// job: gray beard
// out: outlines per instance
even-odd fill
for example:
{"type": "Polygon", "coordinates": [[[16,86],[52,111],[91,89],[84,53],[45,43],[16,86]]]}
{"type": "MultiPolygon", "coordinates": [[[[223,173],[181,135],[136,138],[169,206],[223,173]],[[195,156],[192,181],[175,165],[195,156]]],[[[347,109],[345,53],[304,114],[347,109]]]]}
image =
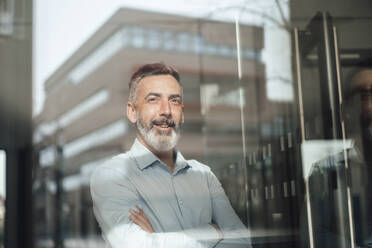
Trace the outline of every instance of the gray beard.
{"type": "Polygon", "coordinates": [[[137,121],[136,125],[139,132],[146,143],[156,150],[160,152],[172,150],[177,144],[180,136],[179,127],[174,130],[173,128],[169,131],[158,131],[154,129],[150,126],[151,127],[146,127],[142,120],[138,115],[137,117],[137,121]]]}

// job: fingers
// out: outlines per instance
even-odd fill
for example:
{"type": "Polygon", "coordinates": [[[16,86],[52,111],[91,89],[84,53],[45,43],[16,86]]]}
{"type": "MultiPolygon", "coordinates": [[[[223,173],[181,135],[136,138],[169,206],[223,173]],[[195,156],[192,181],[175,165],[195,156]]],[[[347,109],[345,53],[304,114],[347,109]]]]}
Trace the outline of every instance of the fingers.
{"type": "Polygon", "coordinates": [[[130,219],[144,230],[150,233],[154,232],[151,223],[143,211],[140,207],[136,206],[137,210],[137,211],[130,209],[129,211],[131,215],[130,214],[130,219]]]}
{"type": "Polygon", "coordinates": [[[130,219],[136,224],[144,230],[147,231],[149,231],[148,224],[141,217],[139,213],[133,210],[129,210],[129,211],[131,215],[130,214],[130,219]]]}
{"type": "Polygon", "coordinates": [[[139,223],[145,225],[147,226],[148,224],[148,220],[140,213],[136,211],[131,209],[131,210],[128,211],[132,214],[131,215],[130,217],[132,217],[131,220],[132,218],[137,225],[139,223]],[[136,223],[137,221],[138,223],[136,223]]]}
{"type": "Polygon", "coordinates": [[[145,215],[146,216],[141,208],[137,205],[136,206],[136,207],[139,213],[145,215]]]}
{"type": "Polygon", "coordinates": [[[132,210],[131,208],[130,213],[136,217],[136,219],[137,219],[147,225],[148,224],[150,224],[150,222],[145,214],[142,209],[137,206],[135,207],[139,210],[138,211],[132,210]]]}
{"type": "Polygon", "coordinates": [[[151,223],[142,209],[138,206],[135,207],[138,209],[139,216],[142,218],[143,218],[143,220],[147,222],[147,223],[151,225],[151,223]]]}

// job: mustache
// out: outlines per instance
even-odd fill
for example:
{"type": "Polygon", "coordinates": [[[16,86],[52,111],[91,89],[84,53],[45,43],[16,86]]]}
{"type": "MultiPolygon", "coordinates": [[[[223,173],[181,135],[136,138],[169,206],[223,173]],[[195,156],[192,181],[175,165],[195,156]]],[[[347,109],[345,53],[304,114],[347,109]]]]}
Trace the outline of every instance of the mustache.
{"type": "Polygon", "coordinates": [[[155,125],[168,125],[170,127],[175,128],[175,126],[176,126],[174,121],[171,119],[159,119],[151,121],[151,128],[155,125]]]}

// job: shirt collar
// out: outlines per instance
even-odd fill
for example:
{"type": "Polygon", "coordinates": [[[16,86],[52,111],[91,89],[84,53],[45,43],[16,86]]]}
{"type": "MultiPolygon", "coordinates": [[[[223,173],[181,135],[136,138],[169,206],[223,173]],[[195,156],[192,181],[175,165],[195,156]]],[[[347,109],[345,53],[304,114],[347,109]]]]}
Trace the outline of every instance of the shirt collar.
{"type": "Polygon", "coordinates": [[[177,151],[176,156],[176,160],[175,165],[174,174],[178,173],[179,171],[185,168],[187,168],[191,167],[187,161],[183,156],[180,151],[177,151]]]}
{"type": "MultiPolygon", "coordinates": [[[[136,160],[138,168],[142,170],[152,165],[157,161],[161,162],[157,156],[156,156],[146,147],[137,139],[136,138],[130,150],[131,153],[133,157],[136,160]]],[[[177,153],[174,173],[176,173],[182,169],[186,168],[187,167],[191,167],[183,156],[180,151],[175,152],[177,153]]]]}

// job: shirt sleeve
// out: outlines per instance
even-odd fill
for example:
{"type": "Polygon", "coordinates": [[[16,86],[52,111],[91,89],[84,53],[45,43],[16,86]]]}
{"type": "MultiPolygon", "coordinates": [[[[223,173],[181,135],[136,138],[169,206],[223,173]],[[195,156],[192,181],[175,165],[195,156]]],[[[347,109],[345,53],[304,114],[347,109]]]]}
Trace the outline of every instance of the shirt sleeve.
{"type": "Polygon", "coordinates": [[[244,225],[239,218],[232,207],[219,181],[215,175],[211,171],[208,175],[208,183],[211,195],[212,205],[212,219],[218,226],[221,230],[224,236],[223,241],[219,243],[217,247],[251,247],[249,231],[244,225]]]}
{"type": "Polygon", "coordinates": [[[91,181],[91,193],[93,201],[93,207],[96,218],[103,232],[103,237],[112,248],[125,248],[129,247],[146,248],[150,247],[159,248],[167,247],[182,248],[194,248],[214,247],[218,240],[218,233],[211,225],[207,225],[193,229],[185,230],[181,232],[151,233],[147,233],[129,219],[130,214],[128,209],[135,209],[136,205],[143,207],[140,198],[136,190],[130,182],[131,181],[118,171],[111,168],[100,167],[92,174],[91,181]]]}

